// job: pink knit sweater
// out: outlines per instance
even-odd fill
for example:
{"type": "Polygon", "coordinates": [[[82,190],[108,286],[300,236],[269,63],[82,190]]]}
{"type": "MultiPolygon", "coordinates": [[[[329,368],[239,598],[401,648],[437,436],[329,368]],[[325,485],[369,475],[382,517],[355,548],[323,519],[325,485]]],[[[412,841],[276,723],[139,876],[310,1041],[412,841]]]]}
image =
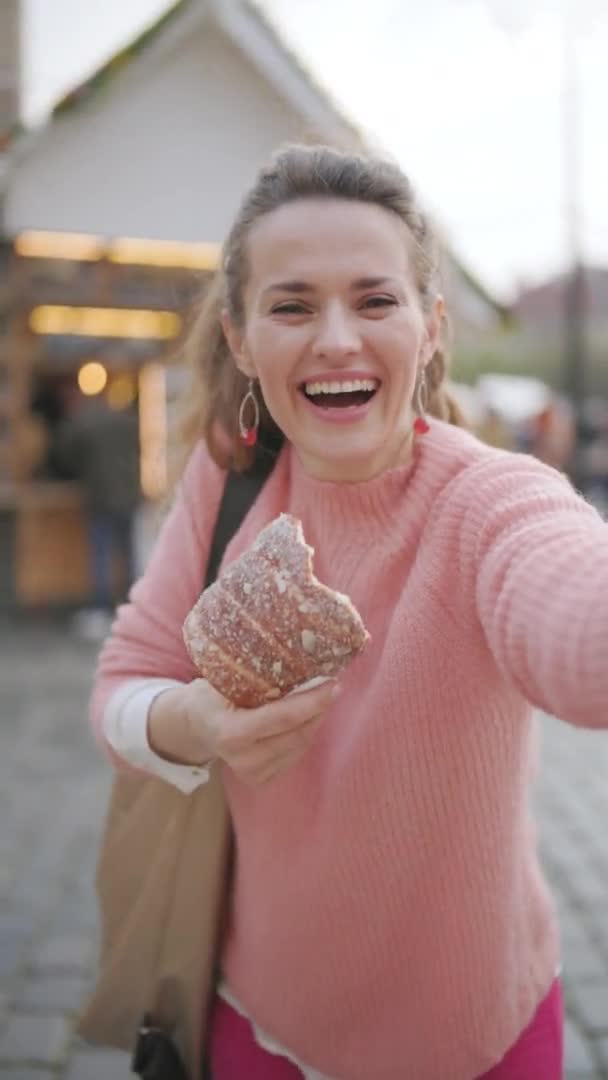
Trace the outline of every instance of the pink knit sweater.
{"type": "MultiPolygon", "coordinates": [[[[352,597],[372,634],[372,645],[343,677],[344,690],[306,756],[290,773],[259,789],[248,788],[225,769],[224,777],[238,841],[233,911],[223,959],[223,977],[250,1017],[296,1057],[335,1080],[469,1080],[490,1068],[519,1036],[553,979],[559,953],[553,908],[538,866],[528,804],[534,744],[531,704],[581,726],[608,726],[608,529],[560,476],[531,459],[490,449],[462,431],[434,421],[412,464],[360,485],[323,484],[305,475],[292,450],[287,450],[225,557],[234,560],[280,510],[301,517],[320,579],[352,597]]],[[[97,731],[105,703],[122,680],[143,675],[189,680],[195,675],[182,642],[180,625],[199,593],[223,480],[201,447],[194,454],[145,576],[133,591],[102,654],[92,705],[97,731]]]]}

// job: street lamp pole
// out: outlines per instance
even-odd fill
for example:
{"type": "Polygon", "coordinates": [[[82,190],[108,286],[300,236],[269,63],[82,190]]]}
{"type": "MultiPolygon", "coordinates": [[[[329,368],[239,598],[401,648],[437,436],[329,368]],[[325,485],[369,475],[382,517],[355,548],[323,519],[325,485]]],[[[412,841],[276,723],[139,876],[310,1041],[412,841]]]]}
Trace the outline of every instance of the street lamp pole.
{"type": "MultiPolygon", "coordinates": [[[[563,363],[562,386],[573,410],[576,437],[570,465],[570,475],[579,489],[585,485],[585,421],[584,417],[587,361],[586,306],[587,301],[582,238],[582,95],[578,51],[582,25],[594,6],[592,0],[564,0],[562,11],[561,129],[566,261],[563,292],[563,363]]],[[[518,33],[527,27],[530,16],[530,7],[499,0],[486,0],[489,8],[507,32],[518,33]]]]}
{"type": "Polygon", "coordinates": [[[584,453],[584,422],[587,355],[586,324],[586,283],[582,247],[581,198],[581,90],[578,66],[577,39],[573,6],[568,3],[563,25],[563,164],[567,253],[568,266],[564,283],[564,389],[572,405],[576,434],[571,463],[571,476],[577,486],[583,489],[585,482],[584,453]]]}

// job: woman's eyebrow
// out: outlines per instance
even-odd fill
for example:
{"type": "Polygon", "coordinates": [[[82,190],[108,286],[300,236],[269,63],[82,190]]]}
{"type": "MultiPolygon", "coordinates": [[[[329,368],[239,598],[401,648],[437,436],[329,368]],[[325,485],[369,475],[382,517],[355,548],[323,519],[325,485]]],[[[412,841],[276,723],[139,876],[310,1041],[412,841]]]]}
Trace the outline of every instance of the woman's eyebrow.
{"type": "Polygon", "coordinates": [[[388,276],[367,276],[356,279],[351,285],[351,289],[355,290],[380,287],[380,286],[388,284],[395,284],[395,279],[388,276]]]}
{"type": "MultiPolygon", "coordinates": [[[[288,280],[274,283],[267,287],[263,293],[281,292],[307,294],[315,291],[315,286],[308,282],[301,280],[288,280]]],[[[354,280],[350,285],[350,289],[354,291],[363,289],[379,287],[388,283],[395,283],[393,278],[386,276],[365,276],[354,280]]]]}
{"type": "Polygon", "coordinates": [[[314,285],[301,280],[292,280],[273,283],[264,290],[265,293],[278,292],[301,293],[309,293],[314,291],[314,285]]]}

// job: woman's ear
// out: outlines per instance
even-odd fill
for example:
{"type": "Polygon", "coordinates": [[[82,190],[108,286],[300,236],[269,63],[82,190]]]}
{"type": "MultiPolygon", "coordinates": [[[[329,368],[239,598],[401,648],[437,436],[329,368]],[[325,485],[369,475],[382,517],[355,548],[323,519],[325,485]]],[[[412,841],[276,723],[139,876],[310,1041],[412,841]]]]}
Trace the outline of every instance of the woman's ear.
{"type": "Polygon", "coordinates": [[[445,304],[443,296],[438,294],[434,301],[433,306],[426,320],[425,365],[431,360],[440,343],[441,337],[442,326],[445,315],[445,304]]]}
{"type": "Polygon", "coordinates": [[[250,378],[255,377],[256,373],[250,359],[244,335],[242,331],[236,326],[231,318],[227,308],[224,308],[221,313],[221,322],[223,331],[235,363],[241,372],[250,378]]]}

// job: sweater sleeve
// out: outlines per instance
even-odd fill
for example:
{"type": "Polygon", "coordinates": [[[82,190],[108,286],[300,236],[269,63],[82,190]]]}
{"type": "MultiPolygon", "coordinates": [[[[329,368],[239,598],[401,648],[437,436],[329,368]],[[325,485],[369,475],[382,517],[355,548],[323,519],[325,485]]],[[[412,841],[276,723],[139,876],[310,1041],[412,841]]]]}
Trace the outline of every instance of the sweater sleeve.
{"type": "Polygon", "coordinates": [[[110,698],[105,708],[102,720],[102,734],[111,749],[116,752],[125,764],[155,776],[176,787],[185,794],[190,794],[209,779],[209,762],[205,765],[175,763],[161,757],[154,752],[148,741],[148,714],[153,701],[166,690],[185,685],[175,680],[148,678],[123,681],[110,698]]]}
{"type": "Polygon", "coordinates": [[[108,701],[127,679],[158,678],[189,682],[198,675],[189,657],[182,636],[183,621],[203,589],[205,568],[224,482],[223,473],[214,465],[201,444],[194,452],[188,464],[171,510],[164,523],[143,577],[132,588],[128,602],[119,609],[111,633],[100,654],[91,701],[91,721],[95,736],[117,766],[125,767],[126,763],[113,752],[103,734],[103,717],[108,701]]]}
{"type": "Polygon", "coordinates": [[[564,477],[531,458],[501,454],[469,470],[461,489],[463,559],[470,572],[470,585],[477,613],[490,649],[500,669],[530,703],[573,724],[588,727],[608,727],[608,526],[585,500],[577,495],[564,477]]]}

